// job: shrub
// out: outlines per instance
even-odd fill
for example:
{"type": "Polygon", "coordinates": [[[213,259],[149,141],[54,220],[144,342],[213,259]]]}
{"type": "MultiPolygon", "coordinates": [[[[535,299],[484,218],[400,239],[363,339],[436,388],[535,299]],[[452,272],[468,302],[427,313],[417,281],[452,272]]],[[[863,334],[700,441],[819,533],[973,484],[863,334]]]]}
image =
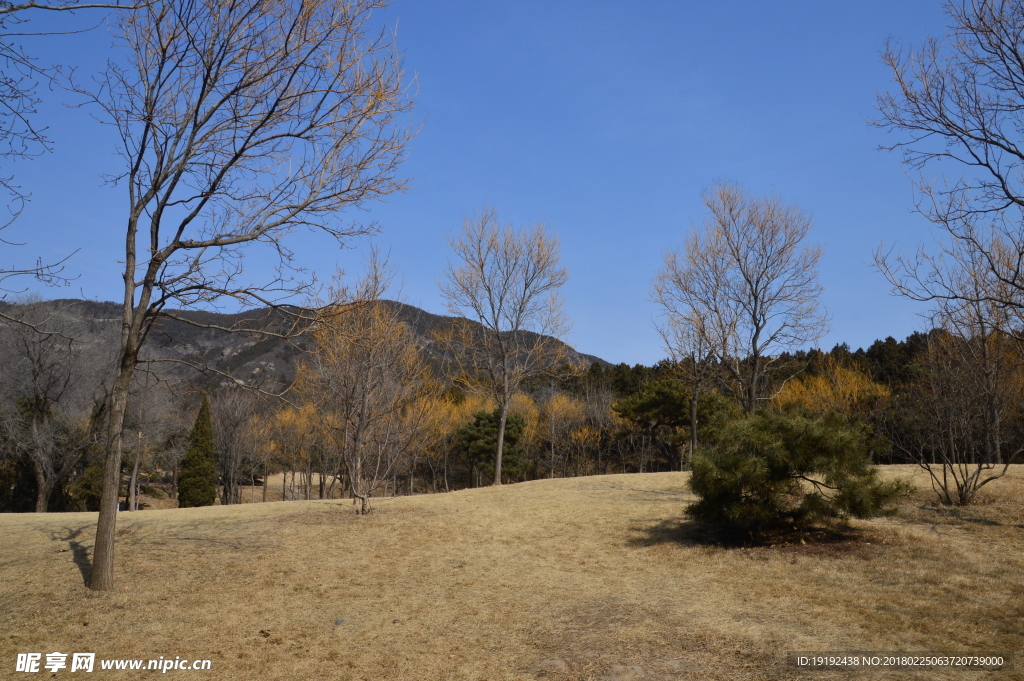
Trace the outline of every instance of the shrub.
{"type": "Polygon", "coordinates": [[[759,413],[737,420],[725,427],[715,447],[699,453],[694,457],[690,487],[700,499],[686,509],[690,516],[757,537],[765,532],[807,527],[822,522],[842,521],[852,516],[863,518],[891,512],[896,497],[907,488],[904,482],[881,483],[868,453],[868,429],[863,425],[849,423],[834,413],[815,419],[800,415],[759,413]]]}

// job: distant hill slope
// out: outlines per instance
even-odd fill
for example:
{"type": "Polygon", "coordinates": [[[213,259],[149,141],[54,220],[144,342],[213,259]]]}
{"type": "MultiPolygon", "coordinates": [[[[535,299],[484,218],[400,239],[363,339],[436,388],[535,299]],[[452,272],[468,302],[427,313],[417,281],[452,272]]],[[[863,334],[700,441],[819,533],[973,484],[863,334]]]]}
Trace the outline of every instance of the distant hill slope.
{"type": "MultiPolygon", "coordinates": [[[[145,347],[145,357],[152,359],[201,362],[215,371],[200,377],[182,363],[171,371],[189,380],[214,385],[229,380],[215,372],[222,372],[244,382],[278,386],[290,385],[295,376],[296,362],[309,346],[309,338],[301,337],[289,340],[246,333],[230,333],[197,325],[228,327],[252,320],[262,329],[281,324],[281,317],[268,309],[255,309],[239,313],[186,310],[173,311],[175,315],[194,324],[171,319],[161,319],[154,328],[145,347]]],[[[120,320],[120,306],[114,303],[71,299],[60,299],[33,303],[34,307],[49,311],[63,310],[65,314],[82,322],[77,332],[86,336],[86,340],[117,345],[120,320]]],[[[445,358],[434,340],[435,334],[450,326],[456,318],[434,314],[398,301],[380,301],[385,305],[397,309],[399,317],[411,330],[419,345],[433,362],[438,363],[445,358]]],[[[607,362],[595,356],[580,353],[569,347],[567,355],[570,361],[588,366],[594,362],[607,366],[607,362]]],[[[0,309],[17,310],[18,305],[0,304],[0,309]]]]}

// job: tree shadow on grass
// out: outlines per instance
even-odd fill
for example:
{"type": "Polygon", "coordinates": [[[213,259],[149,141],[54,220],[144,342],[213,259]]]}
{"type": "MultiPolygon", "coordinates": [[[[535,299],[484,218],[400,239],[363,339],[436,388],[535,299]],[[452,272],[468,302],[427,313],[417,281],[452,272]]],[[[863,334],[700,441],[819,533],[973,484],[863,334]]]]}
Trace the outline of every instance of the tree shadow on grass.
{"type": "Polygon", "coordinates": [[[88,586],[91,580],[92,564],[90,558],[90,552],[91,546],[86,546],[77,540],[80,534],[85,530],[94,526],[92,523],[75,529],[65,527],[66,536],[54,536],[53,539],[57,541],[66,541],[73,555],[73,561],[79,569],[85,586],[88,586]]]}
{"type": "Polygon", "coordinates": [[[673,544],[692,547],[704,546],[727,548],[772,547],[799,547],[809,550],[828,548],[838,550],[858,543],[864,532],[847,526],[791,528],[777,528],[756,532],[736,526],[726,526],[690,519],[670,519],[633,527],[637,535],[627,540],[627,545],[635,548],[648,547],[664,544],[673,544]]]}
{"type": "Polygon", "coordinates": [[[917,506],[921,516],[949,524],[963,525],[967,523],[993,527],[1001,527],[1005,523],[976,515],[978,512],[976,508],[954,507],[945,506],[934,504],[925,504],[917,506]]]}

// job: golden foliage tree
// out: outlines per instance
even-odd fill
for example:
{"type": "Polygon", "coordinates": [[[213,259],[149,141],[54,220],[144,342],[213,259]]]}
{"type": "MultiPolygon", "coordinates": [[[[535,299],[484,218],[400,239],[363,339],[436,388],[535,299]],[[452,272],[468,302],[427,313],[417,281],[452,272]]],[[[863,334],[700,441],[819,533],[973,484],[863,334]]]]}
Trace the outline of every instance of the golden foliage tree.
{"type": "Polygon", "coordinates": [[[773,404],[782,407],[797,407],[817,416],[822,416],[829,412],[836,412],[850,419],[866,419],[884,408],[890,396],[888,388],[875,382],[867,375],[855,369],[844,366],[829,357],[823,372],[819,374],[798,376],[787,382],[773,398],[773,404]]]}
{"type": "Polygon", "coordinates": [[[330,316],[314,333],[315,347],[303,389],[326,431],[328,445],[333,448],[346,471],[352,498],[361,501],[360,514],[368,514],[370,498],[384,481],[392,477],[402,456],[421,446],[431,430],[436,402],[429,399],[438,389],[408,327],[398,318],[397,309],[381,301],[371,301],[330,316]]]}
{"type": "Polygon", "coordinates": [[[555,473],[561,462],[563,475],[565,475],[570,451],[580,428],[586,423],[586,410],[582,402],[561,392],[554,392],[541,406],[541,417],[540,430],[548,445],[548,465],[550,477],[555,477],[555,473]]]}

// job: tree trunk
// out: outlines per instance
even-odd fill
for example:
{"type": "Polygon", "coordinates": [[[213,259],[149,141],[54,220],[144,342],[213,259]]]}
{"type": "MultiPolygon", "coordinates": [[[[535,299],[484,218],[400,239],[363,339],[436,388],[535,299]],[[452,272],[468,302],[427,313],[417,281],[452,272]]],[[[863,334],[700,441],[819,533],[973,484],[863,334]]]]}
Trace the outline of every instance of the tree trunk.
{"type": "Polygon", "coordinates": [[[505,431],[508,413],[508,404],[503,404],[500,409],[500,415],[497,438],[497,444],[494,465],[494,478],[493,485],[502,485],[501,473],[504,438],[505,431]]]}
{"type": "MultiPolygon", "coordinates": [[[[690,456],[691,460],[695,453],[697,445],[697,429],[698,425],[697,421],[698,401],[698,394],[695,389],[690,401],[691,430],[690,437],[690,456]]],[[[683,466],[683,462],[681,462],[681,470],[683,466]]]]}
{"type": "Polygon", "coordinates": [[[140,456],[138,451],[136,451],[135,459],[132,473],[130,478],[128,496],[129,494],[128,505],[128,511],[134,511],[138,510],[137,488],[138,475],[140,463],[140,456]]]}
{"type": "Polygon", "coordinates": [[[134,358],[123,358],[111,390],[111,406],[106,453],[104,464],[103,485],[97,527],[90,586],[91,590],[112,590],[114,586],[113,570],[114,562],[114,542],[121,475],[122,439],[122,431],[127,405],[130,381],[134,368],[134,358]]]}
{"type": "Polygon", "coordinates": [[[555,447],[554,428],[552,427],[550,446],[551,459],[550,464],[550,478],[554,479],[555,475],[556,455],[555,451],[555,447]]]}
{"type": "Polygon", "coordinates": [[[53,485],[52,480],[47,480],[43,468],[40,464],[33,462],[37,486],[37,493],[35,507],[35,513],[43,513],[47,512],[48,504],[53,485]]]}

